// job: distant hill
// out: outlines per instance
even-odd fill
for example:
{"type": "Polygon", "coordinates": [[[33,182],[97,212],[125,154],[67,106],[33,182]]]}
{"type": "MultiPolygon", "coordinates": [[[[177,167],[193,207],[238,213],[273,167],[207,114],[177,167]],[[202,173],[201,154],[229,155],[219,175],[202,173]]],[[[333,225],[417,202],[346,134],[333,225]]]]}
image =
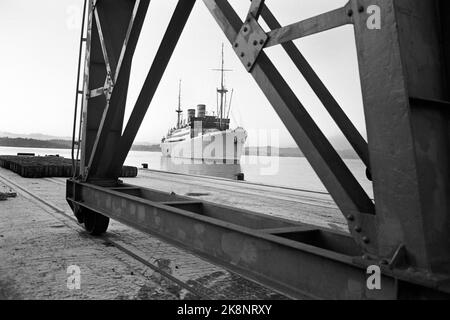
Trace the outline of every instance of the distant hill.
{"type": "Polygon", "coordinates": [[[13,147],[41,148],[60,149],[66,149],[71,148],[71,141],[63,140],[40,140],[24,138],[16,138],[2,137],[0,140],[0,146],[13,147]]]}
{"type": "MultiPolygon", "coordinates": [[[[246,147],[244,155],[268,156],[274,156],[278,155],[280,157],[304,157],[304,155],[299,148],[293,147],[284,147],[278,148],[272,147],[246,147]]],[[[358,155],[351,148],[346,150],[338,150],[338,154],[345,159],[359,159],[358,155]]]]}
{"type": "Polygon", "coordinates": [[[133,145],[131,149],[133,151],[139,151],[156,152],[160,152],[161,150],[160,146],[155,144],[155,145],[147,145],[136,144],[138,145],[133,145]]]}
{"type": "Polygon", "coordinates": [[[244,153],[245,155],[268,156],[277,156],[277,155],[281,157],[302,157],[304,156],[300,149],[295,147],[283,147],[279,148],[273,147],[246,147],[244,153]]]}
{"type": "Polygon", "coordinates": [[[24,134],[17,134],[8,132],[4,132],[0,131],[0,137],[19,138],[27,139],[42,140],[46,140],[44,141],[51,140],[71,140],[71,137],[62,137],[47,135],[38,133],[24,134]]]}
{"type": "MultiPolygon", "coordinates": [[[[0,137],[0,146],[11,147],[37,148],[62,149],[70,149],[72,145],[71,140],[54,139],[50,140],[42,140],[26,138],[20,138],[0,137]]],[[[161,151],[159,145],[133,145],[131,150],[136,151],[154,151],[156,152],[161,151]]]]}

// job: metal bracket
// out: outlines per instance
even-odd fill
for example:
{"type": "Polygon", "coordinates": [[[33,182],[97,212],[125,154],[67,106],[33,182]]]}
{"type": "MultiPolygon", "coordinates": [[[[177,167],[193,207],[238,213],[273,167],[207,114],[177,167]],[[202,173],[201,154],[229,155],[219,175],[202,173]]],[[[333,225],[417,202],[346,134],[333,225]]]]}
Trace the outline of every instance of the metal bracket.
{"type": "Polygon", "coordinates": [[[256,19],[252,14],[252,10],[251,10],[245,22],[239,32],[234,42],[233,47],[234,50],[239,57],[245,68],[250,72],[258,57],[268,40],[268,36],[259,24],[256,19]]]}

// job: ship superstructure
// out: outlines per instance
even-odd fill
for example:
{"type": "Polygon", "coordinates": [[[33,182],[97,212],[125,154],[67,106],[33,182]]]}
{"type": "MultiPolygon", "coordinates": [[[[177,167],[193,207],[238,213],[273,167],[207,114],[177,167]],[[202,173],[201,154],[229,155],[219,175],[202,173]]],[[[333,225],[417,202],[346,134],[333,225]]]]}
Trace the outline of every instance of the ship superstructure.
{"type": "Polygon", "coordinates": [[[223,45],[222,47],[222,63],[221,68],[216,70],[221,71],[221,77],[220,86],[217,90],[218,99],[218,103],[216,107],[216,113],[208,114],[204,104],[199,104],[196,109],[188,109],[186,118],[182,120],[181,95],[181,80],[179,88],[177,115],[177,123],[175,127],[169,130],[167,134],[161,141],[161,150],[164,156],[175,158],[210,160],[217,162],[227,162],[238,163],[241,157],[247,136],[246,131],[242,128],[230,129],[230,121],[229,116],[231,108],[231,103],[232,93],[229,103],[227,100],[229,91],[225,88],[224,74],[227,70],[224,67],[224,62],[223,45]]]}

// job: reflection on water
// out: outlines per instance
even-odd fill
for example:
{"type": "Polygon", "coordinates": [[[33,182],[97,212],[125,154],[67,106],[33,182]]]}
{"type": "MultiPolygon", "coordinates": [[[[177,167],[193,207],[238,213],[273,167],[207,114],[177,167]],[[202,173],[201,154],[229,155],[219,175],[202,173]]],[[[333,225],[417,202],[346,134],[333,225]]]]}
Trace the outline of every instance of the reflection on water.
{"type": "Polygon", "coordinates": [[[178,159],[175,162],[173,158],[161,156],[160,161],[160,170],[179,173],[195,175],[199,175],[212,176],[235,180],[239,177],[237,176],[242,173],[242,169],[240,164],[229,164],[217,163],[211,160],[178,159]]]}
{"type": "MultiPolygon", "coordinates": [[[[192,161],[183,159],[181,163],[176,159],[164,158],[160,152],[148,152],[130,151],[125,163],[127,165],[141,167],[144,163],[148,164],[149,169],[169,171],[186,174],[214,176],[236,180],[236,174],[243,172],[246,181],[251,182],[290,187],[295,188],[326,192],[325,188],[306,159],[302,158],[258,156],[251,156],[243,155],[239,165],[227,164],[213,164],[203,163],[199,160],[192,161]]],[[[366,168],[361,160],[345,160],[346,164],[355,177],[370,197],[373,197],[373,192],[372,183],[367,179],[365,172],[366,168]]],[[[14,155],[20,152],[29,152],[37,154],[35,155],[58,154],[64,157],[70,158],[71,150],[53,149],[20,148],[0,147],[0,155],[5,154],[14,155]]]]}

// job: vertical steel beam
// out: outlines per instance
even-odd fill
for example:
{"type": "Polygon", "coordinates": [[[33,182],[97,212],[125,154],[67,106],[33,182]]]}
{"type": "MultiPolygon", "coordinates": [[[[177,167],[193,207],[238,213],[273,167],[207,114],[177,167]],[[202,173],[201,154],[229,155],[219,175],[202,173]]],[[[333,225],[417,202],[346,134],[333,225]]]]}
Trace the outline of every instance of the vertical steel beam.
{"type": "Polygon", "coordinates": [[[443,58],[446,62],[446,89],[447,95],[446,100],[450,102],[450,19],[444,14],[450,12],[450,1],[440,0],[438,10],[442,13],[439,20],[441,27],[442,32],[441,35],[440,40],[442,44],[444,49],[443,54],[443,58]]]}
{"type": "Polygon", "coordinates": [[[83,104],[82,123],[81,146],[80,175],[86,171],[95,136],[98,129],[99,120],[98,113],[103,110],[106,101],[103,96],[92,98],[90,96],[90,90],[103,86],[106,76],[105,67],[105,63],[101,54],[99,38],[94,15],[94,2],[89,0],[88,13],[88,18],[86,44],[86,55],[84,69],[83,92],[83,104]]]}
{"type": "Polygon", "coordinates": [[[433,110],[432,103],[419,106],[420,111],[410,103],[412,97],[419,97],[425,100],[445,100],[448,96],[448,86],[445,86],[444,75],[448,61],[444,61],[439,36],[439,21],[444,18],[449,12],[437,12],[438,1],[386,0],[359,0],[352,2],[352,11],[348,13],[354,15],[355,32],[369,144],[377,217],[376,226],[380,255],[389,256],[398,245],[405,245],[408,261],[412,266],[432,272],[448,271],[450,266],[450,229],[449,202],[448,113],[433,110]],[[369,18],[367,11],[371,5],[381,9],[381,29],[369,29],[367,22],[369,18]]]}
{"type": "MultiPolygon", "coordinates": [[[[78,159],[78,151],[76,156],[75,153],[75,142],[77,138],[76,134],[78,118],[78,108],[80,93],[84,93],[84,91],[80,91],[80,84],[82,65],[82,58],[83,46],[86,40],[84,32],[85,32],[86,20],[86,13],[88,9],[88,1],[84,0],[82,17],[80,41],[79,46],[77,75],[75,95],[74,118],[73,128],[72,133],[72,138],[71,153],[73,173],[73,177],[75,177],[77,173],[78,163],[76,162],[78,159]]],[[[81,110],[83,109],[84,97],[83,95],[81,105],[81,110]]],[[[81,129],[78,133],[79,136],[81,136],[81,129]]],[[[80,130],[81,128],[81,118],[80,120],[80,130]]],[[[77,146],[77,147],[79,151],[80,146],[77,146]]],[[[84,76],[83,81],[84,83],[84,76]]]]}
{"type": "Polygon", "coordinates": [[[109,176],[118,177],[121,168],[126,158],[155,93],[162,77],[189,17],[196,0],[180,0],[177,5],[151,67],[130,117],[123,134],[119,142],[116,155],[109,169],[109,176]]]}

